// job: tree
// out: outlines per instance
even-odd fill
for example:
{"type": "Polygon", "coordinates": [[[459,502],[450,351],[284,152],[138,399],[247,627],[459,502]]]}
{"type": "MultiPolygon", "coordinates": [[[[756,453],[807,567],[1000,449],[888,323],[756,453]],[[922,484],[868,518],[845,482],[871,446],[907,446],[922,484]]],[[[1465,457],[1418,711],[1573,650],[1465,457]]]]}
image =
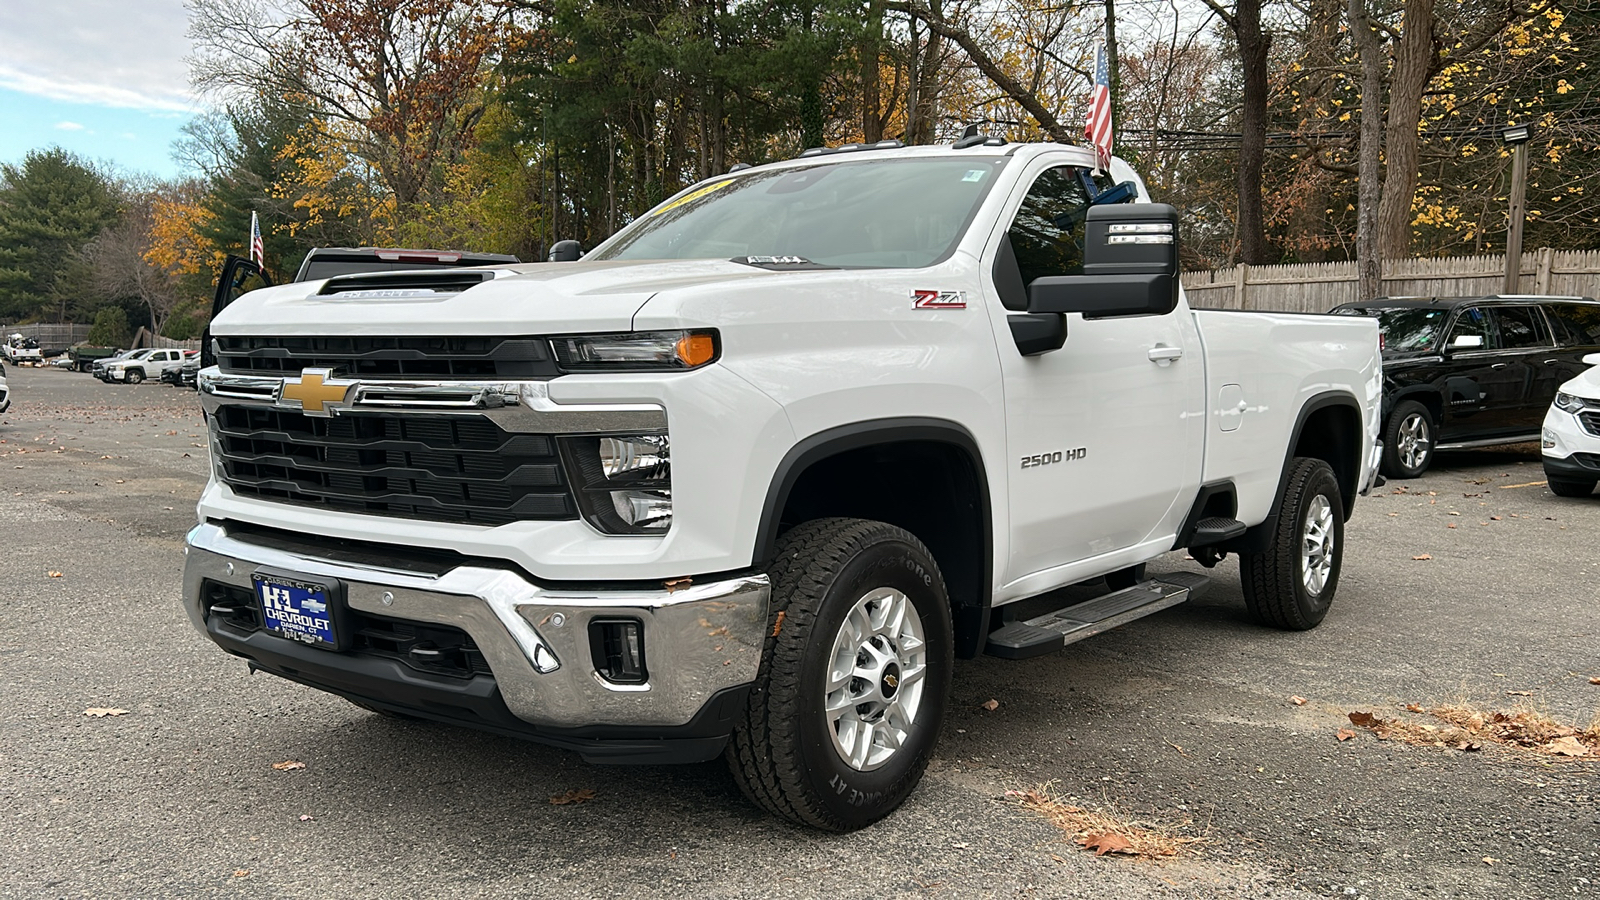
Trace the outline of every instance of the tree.
{"type": "Polygon", "coordinates": [[[134,198],[119,221],[104,230],[84,247],[83,256],[91,268],[94,286],[104,295],[112,300],[135,299],[146,307],[152,332],[160,333],[169,315],[182,299],[177,276],[170,270],[152,263],[146,255],[151,242],[156,197],[150,192],[134,198]]]}
{"type": "Polygon", "coordinates": [[[131,342],[130,329],[126,313],[120,306],[108,306],[101,309],[96,315],[87,338],[87,343],[92,346],[101,347],[125,347],[131,342]]]}
{"type": "Polygon", "coordinates": [[[13,318],[35,316],[70,307],[66,278],[70,275],[74,255],[116,218],[122,199],[114,179],[61,148],[28,152],[20,165],[0,164],[0,316],[13,318]]]}

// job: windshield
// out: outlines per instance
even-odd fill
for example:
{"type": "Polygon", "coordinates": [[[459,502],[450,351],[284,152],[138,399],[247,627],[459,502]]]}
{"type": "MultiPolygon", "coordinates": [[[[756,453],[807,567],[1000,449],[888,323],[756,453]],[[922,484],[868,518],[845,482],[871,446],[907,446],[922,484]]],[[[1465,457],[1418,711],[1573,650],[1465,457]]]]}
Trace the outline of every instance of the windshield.
{"type": "Polygon", "coordinates": [[[1336,310],[1337,314],[1374,316],[1379,320],[1380,348],[1387,352],[1423,352],[1436,351],[1442,327],[1449,311],[1443,309],[1419,307],[1395,308],[1352,308],[1336,310]]]}
{"type": "Polygon", "coordinates": [[[849,267],[918,268],[936,263],[951,253],[995,179],[1004,159],[940,157],[936,158],[859,160],[763,171],[759,169],[693,189],[635,221],[588,258],[622,260],[687,259],[729,259],[739,257],[793,257],[822,266],[849,267]]]}

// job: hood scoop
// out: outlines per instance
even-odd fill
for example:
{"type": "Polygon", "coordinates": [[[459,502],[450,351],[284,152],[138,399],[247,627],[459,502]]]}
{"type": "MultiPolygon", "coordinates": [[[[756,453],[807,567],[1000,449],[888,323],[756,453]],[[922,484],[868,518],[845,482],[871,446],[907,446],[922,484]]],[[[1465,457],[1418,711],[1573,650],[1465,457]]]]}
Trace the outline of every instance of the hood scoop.
{"type": "Polygon", "coordinates": [[[418,272],[368,273],[339,276],[328,279],[316,295],[332,300],[379,300],[383,301],[438,300],[452,297],[494,278],[496,273],[489,271],[416,271],[418,272]]]}

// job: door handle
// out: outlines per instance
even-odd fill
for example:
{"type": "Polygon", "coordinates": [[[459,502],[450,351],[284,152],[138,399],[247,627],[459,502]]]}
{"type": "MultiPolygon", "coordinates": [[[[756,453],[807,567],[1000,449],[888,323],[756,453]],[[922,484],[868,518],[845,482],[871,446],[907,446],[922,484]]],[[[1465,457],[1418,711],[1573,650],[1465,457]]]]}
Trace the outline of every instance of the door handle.
{"type": "Polygon", "coordinates": [[[1543,365],[1553,365],[1558,364],[1561,360],[1554,358],[1550,359],[1543,360],[1543,365]]]}
{"type": "Polygon", "coordinates": [[[1174,347],[1163,344],[1158,344],[1148,350],[1148,358],[1152,361],[1164,366],[1182,357],[1184,350],[1180,347],[1174,347]]]}
{"type": "Polygon", "coordinates": [[[1507,367],[1508,363],[1496,363],[1491,365],[1491,369],[1497,370],[1502,369],[1507,367]]]}

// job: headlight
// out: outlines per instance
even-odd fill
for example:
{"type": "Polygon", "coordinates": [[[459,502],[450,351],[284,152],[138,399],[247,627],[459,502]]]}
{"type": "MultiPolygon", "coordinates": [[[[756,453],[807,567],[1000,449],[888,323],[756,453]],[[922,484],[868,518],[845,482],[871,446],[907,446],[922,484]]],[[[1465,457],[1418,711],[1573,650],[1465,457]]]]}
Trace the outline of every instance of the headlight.
{"type": "Polygon", "coordinates": [[[564,337],[553,338],[551,342],[555,358],[563,371],[576,372],[687,370],[709,364],[717,358],[720,349],[716,331],[660,331],[564,337]]]}
{"type": "Polygon", "coordinates": [[[1553,403],[1557,408],[1570,413],[1578,413],[1585,409],[1587,402],[1583,399],[1569,394],[1558,392],[1553,403]]]}
{"type": "Polygon", "coordinates": [[[654,534],[666,532],[671,524],[672,506],[669,438],[663,434],[570,437],[562,439],[563,455],[581,513],[596,528],[608,534],[654,534]]]}

